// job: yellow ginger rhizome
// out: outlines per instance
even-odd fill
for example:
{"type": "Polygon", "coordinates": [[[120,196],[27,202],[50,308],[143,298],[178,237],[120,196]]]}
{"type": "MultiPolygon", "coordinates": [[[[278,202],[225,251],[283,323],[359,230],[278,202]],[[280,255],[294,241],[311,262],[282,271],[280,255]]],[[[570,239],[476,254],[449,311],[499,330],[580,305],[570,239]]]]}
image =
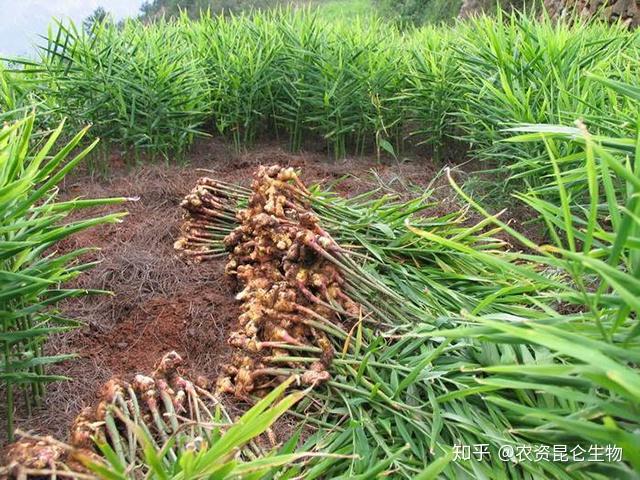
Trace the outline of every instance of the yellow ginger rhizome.
{"type": "Polygon", "coordinates": [[[251,393],[262,394],[295,373],[303,385],[313,385],[330,379],[328,369],[335,352],[325,332],[345,322],[351,323],[361,317],[361,306],[346,295],[343,288],[344,281],[339,268],[332,260],[334,253],[344,251],[321,226],[309,203],[310,194],[293,169],[273,166],[257,168],[250,190],[222,183],[210,178],[201,178],[182,204],[187,211],[187,217],[182,229],[182,236],[174,246],[184,257],[198,262],[228,254],[226,274],[236,277],[242,289],[236,297],[241,303],[241,311],[236,328],[227,341],[238,350],[217,381],[217,390],[245,398],[251,393]],[[304,352],[317,358],[313,363],[301,362],[294,352],[304,352]]]}

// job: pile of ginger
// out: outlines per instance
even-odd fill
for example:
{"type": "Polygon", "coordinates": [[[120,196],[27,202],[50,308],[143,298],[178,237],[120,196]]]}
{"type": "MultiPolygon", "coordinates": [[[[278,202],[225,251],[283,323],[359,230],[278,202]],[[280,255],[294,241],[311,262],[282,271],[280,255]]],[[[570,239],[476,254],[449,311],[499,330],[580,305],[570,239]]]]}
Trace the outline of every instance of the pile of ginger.
{"type": "MultiPolygon", "coordinates": [[[[296,372],[302,384],[313,385],[330,379],[329,368],[335,352],[325,330],[346,320],[359,317],[361,308],[344,293],[344,280],[339,268],[332,260],[332,253],[341,249],[321,226],[309,203],[310,193],[293,169],[275,165],[259,167],[255,172],[246,208],[238,210],[235,216],[238,225],[222,240],[229,255],[225,273],[237,279],[241,289],[236,298],[241,302],[241,311],[236,328],[227,340],[237,351],[229,364],[223,366],[223,374],[217,379],[217,391],[245,398],[251,393],[261,394],[284,380],[288,372],[296,372]],[[315,361],[303,365],[282,361],[283,357],[296,356],[296,349],[315,354],[315,361]]],[[[188,224],[192,228],[194,212],[200,225],[206,218],[210,229],[223,224],[227,219],[221,217],[220,211],[229,212],[225,204],[212,203],[211,190],[196,187],[182,204],[190,213],[188,224]],[[214,208],[203,209],[204,204],[214,208]]],[[[180,251],[188,250],[190,244],[200,253],[204,245],[193,242],[193,236],[179,241],[180,251]]],[[[198,181],[198,186],[219,184],[215,179],[203,178],[198,181]]]]}

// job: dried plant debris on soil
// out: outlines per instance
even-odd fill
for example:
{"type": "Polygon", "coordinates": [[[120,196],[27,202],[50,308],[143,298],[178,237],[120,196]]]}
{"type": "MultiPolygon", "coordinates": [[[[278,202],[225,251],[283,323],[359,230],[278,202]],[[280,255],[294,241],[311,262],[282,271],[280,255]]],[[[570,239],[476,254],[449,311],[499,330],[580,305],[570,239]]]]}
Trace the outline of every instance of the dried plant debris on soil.
{"type": "MultiPolygon", "coordinates": [[[[335,352],[324,330],[360,318],[362,308],[343,291],[344,280],[338,266],[330,260],[341,248],[321,226],[308,201],[309,192],[293,169],[275,166],[257,168],[250,191],[208,178],[201,178],[182,204],[188,213],[182,229],[183,235],[175,244],[175,248],[185,257],[197,262],[229,253],[226,273],[238,280],[242,289],[235,298],[241,302],[241,311],[236,328],[227,341],[238,350],[217,381],[218,391],[231,393],[243,399],[253,392],[262,393],[288,376],[291,371],[269,365],[289,356],[291,349],[316,352],[317,360],[299,372],[299,381],[306,386],[329,380],[328,369],[335,352]],[[238,210],[238,206],[248,196],[246,207],[238,210]]],[[[301,367],[292,359],[289,368],[301,367]]]]}

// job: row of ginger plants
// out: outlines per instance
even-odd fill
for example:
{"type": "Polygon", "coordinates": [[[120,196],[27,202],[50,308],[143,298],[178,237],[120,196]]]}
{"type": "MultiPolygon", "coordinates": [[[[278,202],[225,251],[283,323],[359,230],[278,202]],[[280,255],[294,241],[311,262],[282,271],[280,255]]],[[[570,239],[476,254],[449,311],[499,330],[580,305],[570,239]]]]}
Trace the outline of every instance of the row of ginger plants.
{"type": "Polygon", "coordinates": [[[195,21],[185,17],[145,24],[132,20],[118,26],[103,22],[88,33],[70,23],[53,24],[46,39],[39,44],[37,60],[16,60],[2,72],[2,109],[6,118],[14,110],[37,103],[45,118],[55,125],[58,116],[67,116],[82,125],[93,124],[91,135],[103,138],[105,144],[179,158],[198,134],[218,132],[232,139],[237,148],[249,146],[262,135],[285,140],[293,150],[321,144],[335,157],[370,152],[398,157],[408,145],[428,145],[436,158],[455,142],[473,147],[475,155],[505,167],[512,176],[534,181],[549,171],[543,148],[502,142],[505,128],[525,123],[566,123],[582,117],[592,129],[605,133],[627,128],[637,112],[636,106],[592,79],[589,74],[635,82],[638,74],[637,62],[638,34],[615,25],[577,22],[570,25],[523,15],[481,17],[451,26],[431,26],[406,30],[372,17],[346,23],[327,23],[312,10],[301,9],[265,12],[233,17],[204,17],[195,21]]]}

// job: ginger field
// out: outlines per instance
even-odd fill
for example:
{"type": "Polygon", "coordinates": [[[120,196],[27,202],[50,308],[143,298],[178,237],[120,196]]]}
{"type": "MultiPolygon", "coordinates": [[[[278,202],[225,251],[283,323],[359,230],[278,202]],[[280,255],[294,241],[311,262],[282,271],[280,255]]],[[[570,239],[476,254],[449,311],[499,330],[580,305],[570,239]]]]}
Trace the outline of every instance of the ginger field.
{"type": "Polygon", "coordinates": [[[437,25],[413,26],[378,17],[361,1],[342,19],[340,1],[319,9],[303,6],[232,15],[96,22],[89,28],[54,21],[34,58],[0,62],[0,350],[0,413],[6,424],[0,473],[9,477],[279,479],[347,478],[634,479],[640,471],[640,159],[640,34],[627,24],[570,17],[558,22],[538,13],[498,13],[437,25]]]}

